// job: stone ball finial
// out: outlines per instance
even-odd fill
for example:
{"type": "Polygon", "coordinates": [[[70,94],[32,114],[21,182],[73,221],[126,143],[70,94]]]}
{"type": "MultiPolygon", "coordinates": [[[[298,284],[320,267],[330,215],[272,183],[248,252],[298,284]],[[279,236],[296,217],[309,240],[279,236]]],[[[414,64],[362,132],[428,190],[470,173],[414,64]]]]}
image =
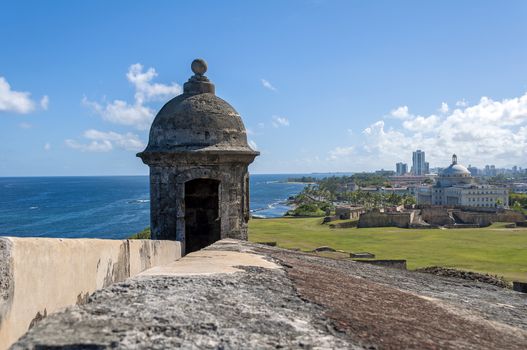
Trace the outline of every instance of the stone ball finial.
{"type": "Polygon", "coordinates": [[[200,58],[193,60],[192,65],[191,63],[191,68],[194,74],[202,76],[203,75],[204,75],[207,70],[207,65],[206,61],[200,58]]]}

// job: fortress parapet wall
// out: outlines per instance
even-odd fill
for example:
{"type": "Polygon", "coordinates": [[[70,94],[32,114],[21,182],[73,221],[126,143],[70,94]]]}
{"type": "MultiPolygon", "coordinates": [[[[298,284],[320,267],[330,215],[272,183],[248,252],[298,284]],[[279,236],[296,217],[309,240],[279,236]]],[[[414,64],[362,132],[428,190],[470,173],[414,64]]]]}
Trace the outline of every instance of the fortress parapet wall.
{"type": "Polygon", "coordinates": [[[472,225],[487,226],[495,222],[520,222],[525,220],[525,216],[521,213],[508,209],[486,208],[462,207],[430,206],[423,206],[421,209],[421,218],[431,225],[446,226],[457,224],[465,224],[472,225]]]}
{"type": "Polygon", "coordinates": [[[455,218],[449,214],[453,211],[446,207],[438,206],[430,206],[428,207],[423,207],[421,210],[421,218],[427,223],[431,225],[443,226],[447,225],[451,225],[455,224],[455,218]]]}
{"type": "Polygon", "coordinates": [[[408,228],[410,224],[413,220],[414,214],[413,212],[407,212],[387,213],[376,211],[369,211],[371,212],[362,213],[359,219],[358,226],[359,228],[376,227],[393,227],[408,228]]]}
{"type": "Polygon", "coordinates": [[[21,238],[5,237],[0,239],[0,349],[6,349],[30,328],[47,315],[67,306],[84,303],[90,294],[99,289],[134,276],[149,268],[173,262],[181,257],[180,243],[175,241],[137,240],[69,239],[39,238],[21,238]]]}
{"type": "Polygon", "coordinates": [[[459,211],[453,212],[457,220],[463,223],[472,224],[477,224],[481,226],[487,226],[495,222],[519,222],[525,220],[525,216],[521,213],[510,210],[505,210],[501,211],[498,211],[494,213],[469,212],[467,211],[459,211]]]}

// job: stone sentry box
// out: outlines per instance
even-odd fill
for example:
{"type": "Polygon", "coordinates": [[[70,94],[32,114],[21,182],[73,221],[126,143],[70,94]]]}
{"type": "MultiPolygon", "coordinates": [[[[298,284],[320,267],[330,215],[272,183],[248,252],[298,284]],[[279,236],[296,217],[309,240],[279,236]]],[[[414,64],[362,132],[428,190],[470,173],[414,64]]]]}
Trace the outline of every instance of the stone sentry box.
{"type": "Polygon", "coordinates": [[[150,168],[151,224],[152,239],[180,241],[184,254],[201,249],[220,239],[226,238],[247,239],[247,223],[249,219],[249,183],[248,166],[260,154],[248,146],[246,131],[241,118],[234,108],[225,101],[215,95],[215,87],[204,74],[208,68],[206,62],[200,58],[192,62],[191,68],[194,74],[184,85],[183,93],[166,103],[158,113],[150,129],[149,142],[145,150],[137,154],[150,168]]]}

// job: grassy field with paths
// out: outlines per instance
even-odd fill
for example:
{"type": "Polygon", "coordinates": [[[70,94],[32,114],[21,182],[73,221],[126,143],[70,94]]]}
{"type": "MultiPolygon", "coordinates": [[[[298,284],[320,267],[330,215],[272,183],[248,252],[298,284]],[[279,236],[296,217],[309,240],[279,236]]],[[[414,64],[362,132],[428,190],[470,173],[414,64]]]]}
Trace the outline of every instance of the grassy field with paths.
{"type": "Polygon", "coordinates": [[[504,223],[497,223],[485,228],[469,229],[404,229],[388,227],[378,228],[360,228],[332,229],[326,224],[321,224],[322,218],[280,218],[276,219],[252,219],[249,224],[249,240],[255,242],[263,242],[276,241],[279,247],[300,249],[307,252],[319,246],[327,246],[349,252],[370,252],[375,254],[377,259],[406,259],[409,269],[431,266],[441,266],[502,276],[509,280],[527,281],[527,228],[506,229],[504,223]]]}

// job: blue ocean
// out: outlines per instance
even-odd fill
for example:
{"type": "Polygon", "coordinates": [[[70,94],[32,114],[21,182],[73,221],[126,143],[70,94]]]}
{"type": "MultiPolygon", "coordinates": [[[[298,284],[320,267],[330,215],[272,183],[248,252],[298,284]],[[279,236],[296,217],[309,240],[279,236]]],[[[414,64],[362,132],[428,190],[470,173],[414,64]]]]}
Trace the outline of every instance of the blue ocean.
{"type": "MultiPolygon", "coordinates": [[[[149,180],[147,176],[117,176],[113,177],[32,177],[0,178],[0,235],[23,236],[84,238],[125,238],[149,226],[149,180]]],[[[285,202],[287,198],[300,192],[305,184],[287,183],[287,178],[303,176],[301,175],[250,175],[250,203],[252,214],[261,218],[282,216],[289,208],[285,202]]]]}

